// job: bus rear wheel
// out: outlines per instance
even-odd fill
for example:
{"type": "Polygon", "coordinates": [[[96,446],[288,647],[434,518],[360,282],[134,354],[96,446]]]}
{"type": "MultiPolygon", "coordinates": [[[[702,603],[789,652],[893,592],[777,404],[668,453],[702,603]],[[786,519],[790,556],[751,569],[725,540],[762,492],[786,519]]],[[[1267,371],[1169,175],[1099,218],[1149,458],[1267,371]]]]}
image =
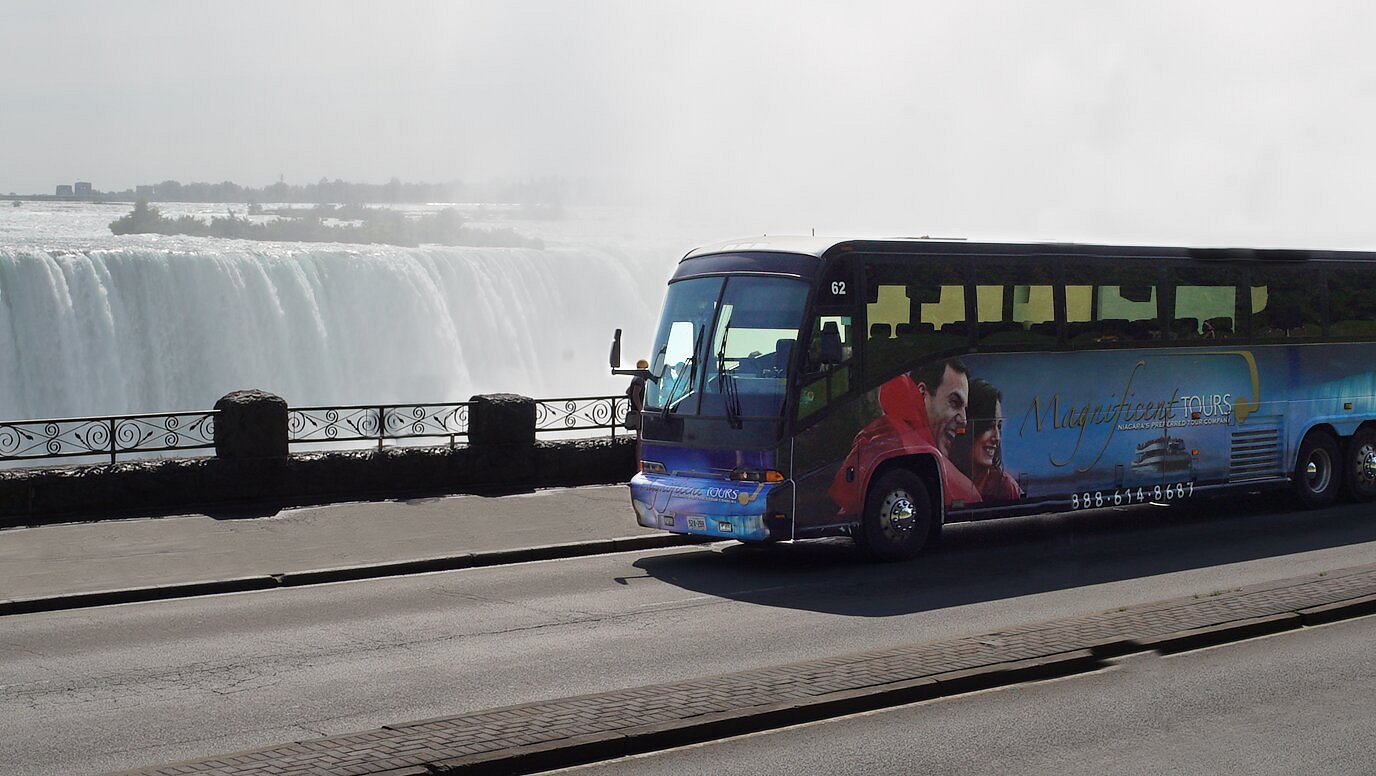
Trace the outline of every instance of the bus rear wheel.
{"type": "Polygon", "coordinates": [[[1348,443],[1344,481],[1348,495],[1355,501],[1363,502],[1376,499],[1376,430],[1364,428],[1357,431],[1348,443]]]}
{"type": "Polygon", "coordinates": [[[906,469],[891,469],[880,476],[870,488],[867,494],[862,524],[856,536],[857,545],[874,559],[887,562],[912,559],[923,549],[931,531],[933,512],[926,486],[921,477],[906,469]]]}
{"type": "Polygon", "coordinates": [[[1337,443],[1332,436],[1321,431],[1314,431],[1307,435],[1301,444],[1293,477],[1295,493],[1301,505],[1307,508],[1322,508],[1333,502],[1341,487],[1343,468],[1339,463],[1341,456],[1337,443]]]}

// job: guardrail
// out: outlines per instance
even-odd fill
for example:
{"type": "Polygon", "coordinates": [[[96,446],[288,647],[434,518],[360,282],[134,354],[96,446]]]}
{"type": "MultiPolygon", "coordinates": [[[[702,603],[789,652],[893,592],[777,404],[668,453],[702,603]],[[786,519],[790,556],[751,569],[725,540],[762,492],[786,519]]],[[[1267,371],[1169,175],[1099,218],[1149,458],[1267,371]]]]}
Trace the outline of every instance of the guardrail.
{"type": "Polygon", "coordinates": [[[613,396],[551,399],[536,400],[536,432],[558,432],[608,429],[612,438],[617,435],[619,429],[625,431],[623,424],[629,407],[627,395],[613,396]]]}
{"type": "MultiPolygon", "coordinates": [[[[216,447],[215,422],[218,410],[12,421],[0,421],[0,462],[26,461],[75,457],[107,457],[111,464],[122,456],[178,451],[212,450],[216,447]]],[[[288,407],[287,426],[288,444],[368,442],[378,445],[415,439],[447,439],[451,447],[468,437],[470,402],[375,405],[288,407]]],[[[547,436],[571,436],[584,432],[605,430],[613,438],[622,433],[629,400],[623,395],[535,400],[535,433],[547,436]]]]}
{"type": "MultiPolygon", "coordinates": [[[[387,442],[422,438],[447,439],[452,447],[469,434],[469,413],[472,402],[411,404],[297,407],[288,409],[288,443],[293,444],[363,441],[375,442],[380,449],[387,442]]],[[[537,434],[605,430],[614,438],[622,430],[628,407],[627,396],[614,396],[535,399],[535,430],[537,434]]]]}
{"type": "Polygon", "coordinates": [[[112,464],[122,454],[213,449],[216,410],[205,411],[10,421],[0,421],[0,461],[20,461],[75,457],[107,456],[112,464]]]}
{"type": "Polygon", "coordinates": [[[451,446],[468,434],[468,414],[470,402],[447,404],[372,405],[288,408],[288,444],[320,442],[374,441],[381,448],[385,440],[428,437],[448,437],[451,446]]]}

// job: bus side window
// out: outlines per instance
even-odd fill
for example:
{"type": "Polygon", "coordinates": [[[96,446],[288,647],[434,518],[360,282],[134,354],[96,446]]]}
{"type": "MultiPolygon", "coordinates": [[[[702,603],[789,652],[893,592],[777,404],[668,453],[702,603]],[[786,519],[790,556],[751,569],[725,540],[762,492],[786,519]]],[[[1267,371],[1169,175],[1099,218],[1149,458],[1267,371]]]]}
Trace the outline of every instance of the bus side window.
{"type": "Polygon", "coordinates": [[[962,347],[968,344],[968,336],[963,268],[953,262],[924,260],[920,263],[870,263],[865,266],[865,291],[867,335],[864,368],[866,385],[875,385],[914,366],[930,354],[962,347]]]}
{"type": "Polygon", "coordinates": [[[798,417],[804,418],[850,391],[853,362],[853,320],[851,316],[833,315],[817,315],[811,323],[808,341],[808,349],[804,363],[798,417]]]}
{"type": "Polygon", "coordinates": [[[1316,338],[1322,335],[1322,285],[1320,275],[1313,267],[1254,267],[1251,272],[1251,320],[1253,337],[1260,341],[1280,341],[1297,338],[1316,338]]]}
{"type": "Polygon", "coordinates": [[[1163,339],[1158,308],[1158,289],[1160,273],[1151,266],[1118,266],[1068,260],[1064,262],[1067,334],[1071,347],[1075,349],[1095,349],[1121,342],[1149,342],[1163,339]]]}
{"type": "Polygon", "coordinates": [[[1057,341],[1053,273],[1047,262],[1025,264],[981,262],[975,268],[975,286],[979,345],[991,348],[1007,345],[1030,345],[1053,348],[1057,341]]]}
{"type": "Polygon", "coordinates": [[[1376,338],[1376,275],[1364,266],[1353,267],[1329,265],[1327,274],[1329,309],[1328,335],[1336,338],[1365,340],[1376,338]]]}
{"type": "Polygon", "coordinates": [[[1216,268],[1189,267],[1173,268],[1169,271],[1171,298],[1170,335],[1173,340],[1229,340],[1238,339],[1246,335],[1242,325],[1246,312],[1241,306],[1242,296],[1239,292],[1240,272],[1234,267],[1220,266],[1216,268]]]}

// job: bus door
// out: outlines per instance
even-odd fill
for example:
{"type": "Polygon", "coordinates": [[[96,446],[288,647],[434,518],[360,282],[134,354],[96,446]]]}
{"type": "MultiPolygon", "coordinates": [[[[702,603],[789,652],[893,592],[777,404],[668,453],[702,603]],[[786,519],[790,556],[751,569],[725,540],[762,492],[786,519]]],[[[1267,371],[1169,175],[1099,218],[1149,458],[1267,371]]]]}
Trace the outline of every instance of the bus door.
{"type": "Polygon", "coordinates": [[[795,428],[799,430],[793,440],[792,474],[796,487],[795,528],[817,528],[853,522],[850,516],[841,517],[828,492],[857,432],[868,420],[857,397],[858,383],[855,351],[857,328],[854,305],[856,297],[852,263],[846,259],[835,263],[822,279],[811,315],[804,325],[802,351],[795,361],[794,386],[795,428]]]}

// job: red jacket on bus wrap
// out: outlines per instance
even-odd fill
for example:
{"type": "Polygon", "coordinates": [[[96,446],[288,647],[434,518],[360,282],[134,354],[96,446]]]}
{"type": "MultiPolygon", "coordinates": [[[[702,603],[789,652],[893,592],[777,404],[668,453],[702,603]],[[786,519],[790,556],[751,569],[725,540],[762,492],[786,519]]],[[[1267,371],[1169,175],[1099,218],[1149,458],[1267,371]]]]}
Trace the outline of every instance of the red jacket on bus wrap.
{"type": "Polygon", "coordinates": [[[865,490],[877,465],[896,456],[918,454],[934,455],[939,464],[943,487],[944,503],[948,505],[957,500],[970,504],[982,501],[981,494],[965,474],[937,448],[928,423],[924,398],[911,378],[905,373],[883,384],[879,390],[879,401],[883,414],[859,432],[854,439],[850,452],[841,465],[828,492],[840,508],[838,515],[858,516],[863,512],[865,490]],[[846,472],[853,467],[856,473],[850,481],[846,481],[846,472]]]}

